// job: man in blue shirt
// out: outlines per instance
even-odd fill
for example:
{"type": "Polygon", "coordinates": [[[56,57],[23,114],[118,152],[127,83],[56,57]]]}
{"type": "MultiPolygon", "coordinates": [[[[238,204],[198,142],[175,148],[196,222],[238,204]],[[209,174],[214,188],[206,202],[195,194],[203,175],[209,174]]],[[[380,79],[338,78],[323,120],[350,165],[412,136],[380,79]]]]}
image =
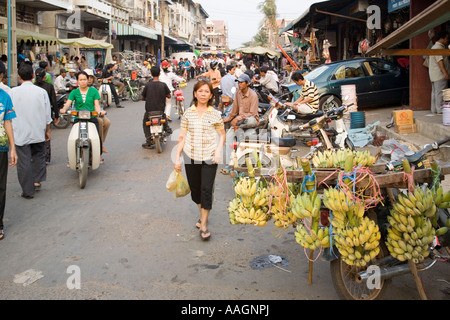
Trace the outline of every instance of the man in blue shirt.
{"type": "MultiPolygon", "coordinates": [[[[4,90],[0,89],[0,240],[4,239],[4,228],[3,219],[5,208],[8,166],[14,166],[17,162],[17,157],[13,132],[12,119],[16,117],[10,96],[4,90]],[[8,151],[10,154],[10,160],[8,164],[8,151]]],[[[0,74],[7,71],[2,62],[0,65],[0,74]]]]}
{"type": "Polygon", "coordinates": [[[229,106],[224,110],[223,111],[224,116],[228,116],[228,115],[232,108],[232,103],[234,100],[237,89],[239,89],[238,84],[237,85],[235,74],[236,66],[232,65],[227,65],[226,69],[227,73],[221,80],[220,86],[222,90],[222,95],[222,100],[226,100],[223,97],[228,97],[227,101],[231,102],[229,106]]]}

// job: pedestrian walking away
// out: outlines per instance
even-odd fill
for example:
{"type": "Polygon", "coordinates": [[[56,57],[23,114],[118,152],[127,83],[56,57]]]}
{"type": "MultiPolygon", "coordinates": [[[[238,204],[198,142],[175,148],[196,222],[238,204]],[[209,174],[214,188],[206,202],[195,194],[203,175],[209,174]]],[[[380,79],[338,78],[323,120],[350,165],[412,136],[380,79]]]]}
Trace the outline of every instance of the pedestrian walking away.
{"type": "MultiPolygon", "coordinates": [[[[15,166],[17,162],[17,157],[14,138],[12,121],[16,116],[13,107],[12,101],[8,93],[1,89],[0,90],[0,240],[4,239],[5,236],[3,219],[5,211],[8,166],[15,166]],[[10,154],[10,161],[8,164],[8,151],[10,154]]],[[[0,66],[0,74],[4,73],[6,70],[2,63],[0,66]]]]}
{"type": "Polygon", "coordinates": [[[172,95],[175,90],[175,89],[172,84],[174,82],[181,83],[179,82],[184,82],[184,78],[178,76],[173,72],[170,69],[171,67],[169,62],[165,60],[161,63],[161,68],[162,70],[159,77],[159,80],[167,85],[171,93],[171,97],[170,98],[166,98],[166,101],[165,112],[167,120],[171,121],[172,96],[172,95]]]}
{"type": "MultiPolygon", "coordinates": [[[[146,123],[149,121],[149,114],[152,112],[158,112],[166,119],[165,113],[166,99],[171,98],[171,93],[169,88],[166,83],[160,81],[159,79],[161,72],[159,67],[155,66],[151,68],[151,73],[153,77],[151,81],[147,83],[143,91],[143,97],[142,97],[145,102],[145,111],[143,119],[143,129],[146,141],[142,146],[143,148],[150,149],[155,149],[155,143],[152,139],[150,128],[146,123]]],[[[164,129],[169,135],[173,132],[166,121],[164,124],[164,129]]]]}
{"type": "Polygon", "coordinates": [[[217,171],[218,164],[222,162],[222,156],[223,146],[225,142],[225,132],[221,114],[213,108],[213,87],[209,82],[199,81],[194,87],[194,105],[187,110],[183,116],[181,122],[179,140],[177,146],[174,168],[177,172],[181,172],[181,157],[183,156],[187,178],[191,191],[191,197],[193,202],[197,204],[200,214],[200,218],[195,225],[200,231],[200,237],[204,240],[208,240],[211,234],[208,228],[208,219],[212,208],[214,184],[217,171]],[[217,143],[217,133],[220,137],[217,143]]]}
{"type": "Polygon", "coordinates": [[[12,121],[16,151],[18,157],[17,166],[17,171],[19,183],[22,189],[22,197],[29,199],[33,198],[36,190],[41,187],[41,182],[46,181],[45,141],[50,140],[51,108],[50,100],[46,91],[32,83],[34,77],[32,65],[25,63],[18,70],[19,79],[22,83],[21,85],[12,89],[10,94],[16,115],[12,121]]]}

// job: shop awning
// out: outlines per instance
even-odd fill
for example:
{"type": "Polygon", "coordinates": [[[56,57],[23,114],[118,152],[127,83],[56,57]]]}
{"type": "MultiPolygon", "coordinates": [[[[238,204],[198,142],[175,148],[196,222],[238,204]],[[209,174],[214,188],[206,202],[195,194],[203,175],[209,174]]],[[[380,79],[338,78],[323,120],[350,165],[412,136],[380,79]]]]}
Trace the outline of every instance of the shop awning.
{"type": "Polygon", "coordinates": [[[317,2],[313,4],[300,16],[287,25],[284,29],[280,31],[280,35],[285,32],[292,30],[297,27],[303,28],[310,21],[312,16],[315,16],[314,28],[325,28],[329,24],[328,19],[325,19],[329,16],[325,13],[321,12],[317,12],[317,10],[322,11],[326,11],[332,13],[338,13],[342,14],[346,18],[351,19],[353,14],[354,15],[359,13],[358,9],[361,7],[359,0],[323,0],[317,2]]]}
{"type": "Polygon", "coordinates": [[[136,24],[130,25],[132,26],[113,21],[112,20],[111,25],[113,32],[115,32],[116,36],[126,37],[129,36],[135,36],[142,37],[154,40],[158,40],[157,34],[148,28],[136,24]]]}
{"type": "Polygon", "coordinates": [[[271,49],[258,46],[256,47],[250,47],[242,48],[236,51],[238,51],[248,54],[254,54],[263,55],[267,54],[268,56],[272,58],[279,57],[281,56],[281,53],[271,49]]]}
{"type": "MultiPolygon", "coordinates": [[[[19,41],[32,41],[53,42],[57,43],[57,38],[49,35],[44,34],[20,29],[16,29],[16,40],[19,41]]],[[[1,29],[0,32],[0,40],[3,41],[7,42],[8,40],[8,30],[6,29],[1,29]]]]}
{"type": "MultiPolygon", "coordinates": [[[[414,37],[430,30],[450,20],[450,0],[438,0],[422,12],[394,32],[390,34],[372,47],[371,47],[367,53],[369,55],[374,55],[381,53],[384,55],[394,55],[398,54],[405,55],[432,55],[425,49],[408,49],[397,52],[390,50],[389,49],[400,43],[401,43],[414,37]]],[[[444,55],[443,53],[438,55],[444,55]]],[[[449,52],[450,50],[445,50],[449,52]]]]}
{"type": "Polygon", "coordinates": [[[103,41],[91,39],[86,37],[81,37],[83,38],[63,39],[58,39],[57,42],[61,44],[67,45],[71,46],[69,45],[85,48],[92,48],[107,49],[111,49],[115,47],[111,44],[103,41]]]}

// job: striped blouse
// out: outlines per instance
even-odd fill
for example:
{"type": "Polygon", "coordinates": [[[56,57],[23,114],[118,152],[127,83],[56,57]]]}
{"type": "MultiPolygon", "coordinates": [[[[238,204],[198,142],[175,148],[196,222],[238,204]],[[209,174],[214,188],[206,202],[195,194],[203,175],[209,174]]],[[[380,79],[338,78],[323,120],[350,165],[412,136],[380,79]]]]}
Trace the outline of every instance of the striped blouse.
{"type": "Polygon", "coordinates": [[[319,101],[320,97],[318,93],[318,89],[314,83],[308,80],[306,80],[306,82],[304,86],[303,87],[301,95],[303,99],[307,98],[311,98],[313,100],[307,104],[313,109],[318,110],[319,108],[319,101]]]}
{"type": "Polygon", "coordinates": [[[217,146],[217,130],[225,129],[222,119],[221,114],[212,107],[208,107],[207,111],[199,118],[196,106],[193,106],[187,109],[182,118],[181,123],[181,129],[185,129],[187,132],[183,151],[192,159],[196,161],[207,161],[213,159],[217,146]]]}

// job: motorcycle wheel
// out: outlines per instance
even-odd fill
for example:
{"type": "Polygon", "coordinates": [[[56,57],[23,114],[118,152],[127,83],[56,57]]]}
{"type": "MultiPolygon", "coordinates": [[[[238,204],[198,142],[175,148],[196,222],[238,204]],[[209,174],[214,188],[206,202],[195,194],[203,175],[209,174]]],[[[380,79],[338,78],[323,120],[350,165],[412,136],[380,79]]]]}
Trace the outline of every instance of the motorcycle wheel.
{"type": "MultiPolygon", "coordinates": [[[[388,287],[392,280],[391,279],[380,281],[380,289],[369,289],[366,282],[358,283],[356,279],[358,273],[365,270],[367,268],[358,268],[354,266],[350,266],[343,261],[340,257],[330,262],[330,269],[332,281],[336,292],[340,299],[345,300],[381,300],[388,289],[388,287]]],[[[379,259],[380,259],[390,254],[382,241],[381,240],[379,259]]],[[[338,251],[335,247],[334,250],[338,251]]]]}
{"type": "Polygon", "coordinates": [[[131,98],[133,102],[137,102],[141,101],[142,95],[142,91],[143,91],[142,87],[140,88],[135,90],[134,93],[131,98]]]}
{"type": "Polygon", "coordinates": [[[58,124],[53,123],[54,126],[59,129],[66,129],[70,124],[71,123],[70,118],[69,116],[60,116],[60,120],[58,124]]]}
{"type": "Polygon", "coordinates": [[[89,159],[90,149],[88,148],[82,148],[80,153],[80,157],[79,170],[78,169],[79,175],[79,184],[81,189],[84,189],[86,185],[88,172],[89,163],[89,159]]]}
{"type": "Polygon", "coordinates": [[[157,140],[156,138],[155,143],[156,149],[158,153],[162,153],[162,139],[161,137],[157,137],[157,140]]]}

